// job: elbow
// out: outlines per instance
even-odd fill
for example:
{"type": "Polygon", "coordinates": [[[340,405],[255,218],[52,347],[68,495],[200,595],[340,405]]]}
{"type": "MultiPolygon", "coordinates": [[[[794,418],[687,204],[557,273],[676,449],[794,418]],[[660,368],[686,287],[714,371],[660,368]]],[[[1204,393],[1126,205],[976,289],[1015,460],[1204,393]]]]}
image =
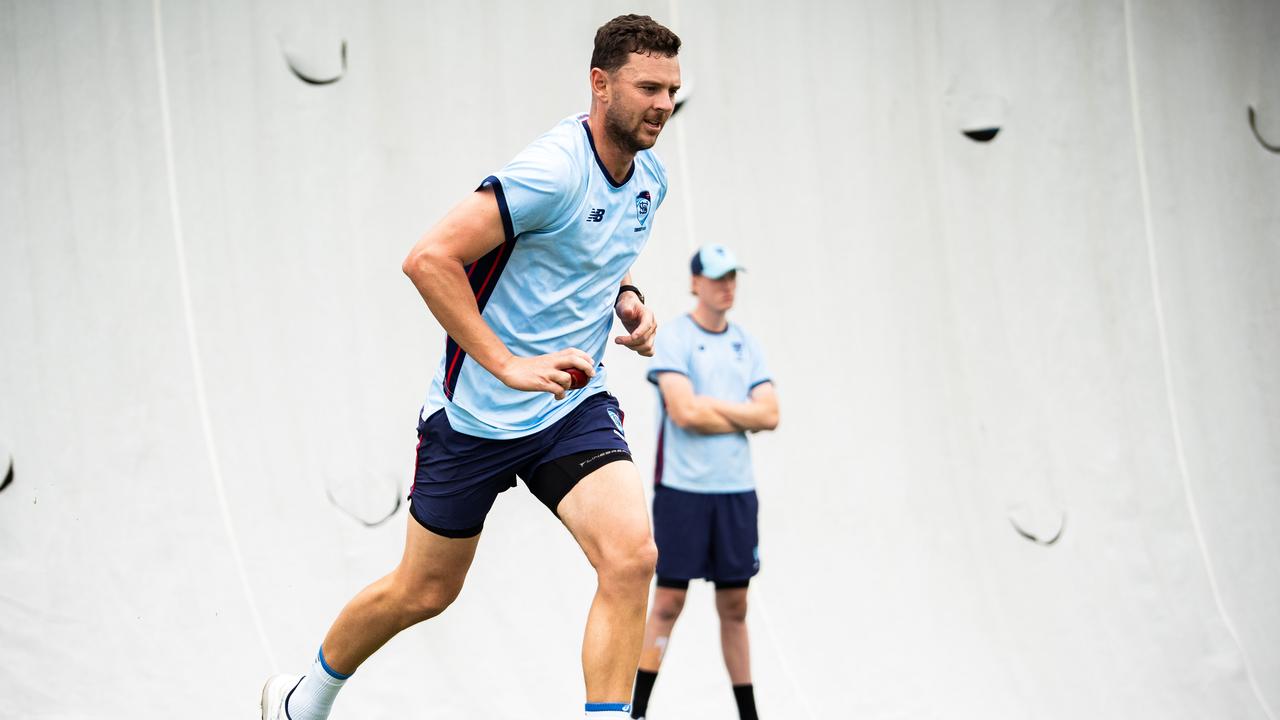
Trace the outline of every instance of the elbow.
{"type": "Polygon", "coordinates": [[[402,261],[402,272],[409,278],[414,281],[426,274],[428,262],[426,257],[427,253],[416,248],[402,261]]]}
{"type": "Polygon", "coordinates": [[[694,419],[692,414],[685,410],[677,410],[672,407],[669,411],[669,416],[674,425],[683,430],[694,430],[694,419]]]}
{"type": "Polygon", "coordinates": [[[428,247],[415,247],[402,262],[402,272],[419,287],[427,285],[429,280],[435,273],[436,268],[443,258],[436,254],[428,247]]]}
{"type": "Polygon", "coordinates": [[[667,411],[672,422],[680,429],[690,431],[699,431],[703,424],[703,417],[696,403],[686,403],[668,405],[667,411]]]}

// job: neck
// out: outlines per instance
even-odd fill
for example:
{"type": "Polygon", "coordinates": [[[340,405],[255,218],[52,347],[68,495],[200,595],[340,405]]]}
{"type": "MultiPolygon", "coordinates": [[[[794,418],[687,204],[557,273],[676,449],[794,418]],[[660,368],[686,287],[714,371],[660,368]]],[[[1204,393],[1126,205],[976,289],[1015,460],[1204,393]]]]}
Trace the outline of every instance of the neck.
{"type": "Polygon", "coordinates": [[[607,134],[605,124],[603,110],[593,106],[588,119],[596,150],[601,162],[615,182],[619,182],[626,177],[634,159],[634,153],[625,151],[617,146],[607,134]]]}
{"type": "Polygon", "coordinates": [[[704,329],[713,332],[723,332],[727,327],[727,311],[717,311],[710,308],[702,303],[698,303],[692,313],[692,317],[697,324],[704,329]]]}

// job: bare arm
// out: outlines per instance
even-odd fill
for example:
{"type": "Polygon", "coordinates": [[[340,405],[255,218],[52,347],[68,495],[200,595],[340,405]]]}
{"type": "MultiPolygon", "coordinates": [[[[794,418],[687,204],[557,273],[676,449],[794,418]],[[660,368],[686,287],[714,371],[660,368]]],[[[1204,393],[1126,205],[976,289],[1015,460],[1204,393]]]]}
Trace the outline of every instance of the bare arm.
{"type": "Polygon", "coordinates": [[[704,434],[722,434],[740,432],[744,430],[733,423],[716,409],[717,400],[695,394],[692,383],[687,376],[676,372],[662,372],[658,374],[658,383],[665,407],[673,422],[680,428],[704,434]]]}
{"type": "Polygon", "coordinates": [[[754,432],[776,429],[779,421],[779,412],[777,396],[772,382],[763,382],[751,390],[749,402],[733,403],[717,401],[714,407],[723,416],[742,430],[754,432]]]}
{"type": "Polygon", "coordinates": [[[418,290],[432,313],[451,338],[474,360],[509,387],[519,390],[549,392],[561,400],[573,381],[565,369],[572,367],[580,369],[589,377],[594,375],[594,362],[584,351],[568,348],[552,354],[529,358],[515,357],[483,320],[464,268],[498,247],[505,239],[502,219],[492,190],[485,188],[468,196],[417,242],[404,261],[402,268],[418,290]]]}

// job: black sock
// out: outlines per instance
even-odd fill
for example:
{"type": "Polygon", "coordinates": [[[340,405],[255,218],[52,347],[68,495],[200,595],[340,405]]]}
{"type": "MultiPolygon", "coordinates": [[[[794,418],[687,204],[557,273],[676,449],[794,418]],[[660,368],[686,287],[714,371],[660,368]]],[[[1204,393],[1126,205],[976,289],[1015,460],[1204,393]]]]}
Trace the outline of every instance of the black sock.
{"type": "Polygon", "coordinates": [[[631,718],[643,718],[647,710],[647,704],[656,679],[657,673],[638,669],[632,703],[631,718]]]}
{"type": "Polygon", "coordinates": [[[758,720],[755,704],[753,689],[753,684],[734,685],[733,689],[739,712],[740,720],[758,720]]]}

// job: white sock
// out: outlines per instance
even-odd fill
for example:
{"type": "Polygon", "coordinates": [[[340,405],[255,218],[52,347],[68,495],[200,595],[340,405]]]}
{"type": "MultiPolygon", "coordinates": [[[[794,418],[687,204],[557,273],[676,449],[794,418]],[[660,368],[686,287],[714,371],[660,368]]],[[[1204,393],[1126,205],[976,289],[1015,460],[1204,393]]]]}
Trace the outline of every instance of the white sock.
{"type": "Polygon", "coordinates": [[[628,703],[586,703],[585,708],[585,716],[586,720],[630,720],[631,705],[628,703]]]}
{"type": "Polygon", "coordinates": [[[350,675],[341,675],[328,666],[320,650],[309,672],[289,695],[286,704],[286,710],[289,720],[327,720],[334,700],[350,675]]]}

